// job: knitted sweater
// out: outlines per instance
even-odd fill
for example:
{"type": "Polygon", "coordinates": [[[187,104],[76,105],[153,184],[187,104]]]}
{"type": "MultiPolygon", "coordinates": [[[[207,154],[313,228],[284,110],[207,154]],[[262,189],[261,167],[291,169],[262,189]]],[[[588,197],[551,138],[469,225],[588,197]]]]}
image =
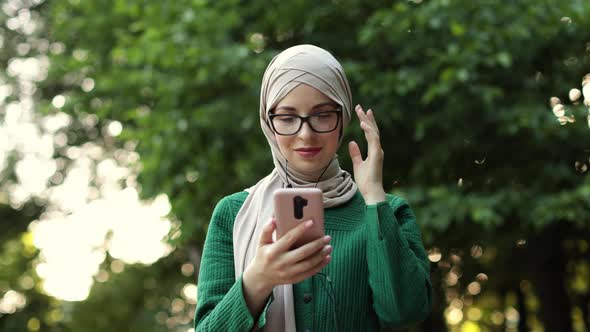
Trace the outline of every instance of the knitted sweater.
{"type": "MultiPolygon", "coordinates": [[[[332,260],[319,274],[293,285],[296,325],[298,331],[375,331],[380,329],[380,325],[398,327],[410,325],[426,318],[430,310],[431,300],[431,286],[429,276],[429,265],[414,214],[407,202],[402,198],[387,194],[387,201],[367,206],[358,191],[351,200],[340,206],[325,209],[324,224],[326,234],[331,235],[332,260]]],[[[241,277],[236,280],[234,270],[232,235],[234,220],[248,193],[240,192],[223,198],[215,208],[208,230],[200,266],[195,324],[195,331],[250,331],[256,323],[262,328],[266,321],[266,311],[272,300],[271,296],[258,320],[249,313],[244,297],[241,277]]]]}

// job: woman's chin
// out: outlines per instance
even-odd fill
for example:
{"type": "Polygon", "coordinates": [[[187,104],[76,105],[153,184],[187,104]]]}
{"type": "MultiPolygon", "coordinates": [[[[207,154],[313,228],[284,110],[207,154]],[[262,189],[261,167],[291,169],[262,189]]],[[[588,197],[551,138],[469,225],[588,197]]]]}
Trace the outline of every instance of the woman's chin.
{"type": "MultiPolygon", "coordinates": [[[[319,176],[324,170],[328,162],[326,162],[326,165],[323,165],[322,160],[318,159],[313,160],[307,159],[302,160],[297,160],[297,162],[293,164],[293,167],[299,172],[308,175],[319,176]]],[[[290,161],[289,164],[289,168],[292,165],[290,161]]]]}

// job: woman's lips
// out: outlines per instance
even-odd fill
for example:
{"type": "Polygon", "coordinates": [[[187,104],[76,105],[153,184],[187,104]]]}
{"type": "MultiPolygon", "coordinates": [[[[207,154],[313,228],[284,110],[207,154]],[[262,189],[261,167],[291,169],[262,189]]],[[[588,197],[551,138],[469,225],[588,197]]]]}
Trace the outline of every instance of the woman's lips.
{"type": "Polygon", "coordinates": [[[321,148],[300,148],[295,150],[300,156],[307,158],[313,157],[318,154],[321,150],[321,148]]]}

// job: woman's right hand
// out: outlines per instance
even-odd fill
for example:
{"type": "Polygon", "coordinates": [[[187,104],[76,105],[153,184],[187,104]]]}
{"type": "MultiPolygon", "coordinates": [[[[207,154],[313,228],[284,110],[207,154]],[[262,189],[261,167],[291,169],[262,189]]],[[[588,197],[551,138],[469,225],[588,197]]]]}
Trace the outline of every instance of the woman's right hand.
{"type": "Polygon", "coordinates": [[[291,246],[314,224],[311,220],[301,223],[276,241],[273,241],[272,235],[276,228],[276,223],[274,219],[263,227],[255,257],[243,273],[242,280],[248,306],[252,313],[258,313],[275,286],[282,284],[294,284],[310,277],[322,270],[330,262],[332,249],[329,243],[332,237],[324,236],[290,251],[291,246]]]}

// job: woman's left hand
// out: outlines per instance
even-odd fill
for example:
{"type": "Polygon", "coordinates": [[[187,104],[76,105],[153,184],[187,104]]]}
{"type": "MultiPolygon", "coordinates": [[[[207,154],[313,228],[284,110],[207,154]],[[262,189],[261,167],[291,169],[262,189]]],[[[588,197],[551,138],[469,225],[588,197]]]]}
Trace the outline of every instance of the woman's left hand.
{"type": "Polygon", "coordinates": [[[385,192],[383,188],[382,177],[384,152],[381,147],[378,127],[372,110],[370,109],[365,113],[361,106],[357,104],[355,111],[359,119],[361,128],[364,132],[368,145],[367,159],[363,160],[358,144],[352,140],[349,144],[349,151],[352,161],[355,181],[367,205],[375,204],[386,200],[385,192]]]}

